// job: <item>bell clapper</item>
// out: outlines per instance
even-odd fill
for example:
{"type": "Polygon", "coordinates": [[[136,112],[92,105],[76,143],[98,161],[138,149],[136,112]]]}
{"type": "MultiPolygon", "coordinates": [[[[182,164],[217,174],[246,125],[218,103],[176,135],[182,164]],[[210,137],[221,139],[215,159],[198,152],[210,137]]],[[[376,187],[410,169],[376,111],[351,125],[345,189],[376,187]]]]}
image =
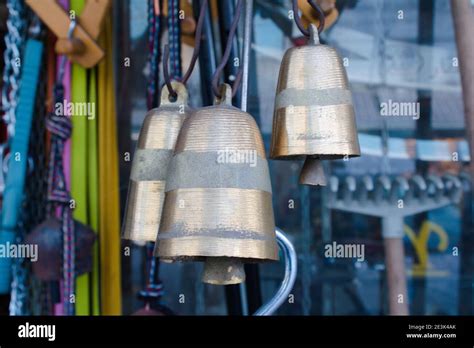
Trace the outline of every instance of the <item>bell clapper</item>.
{"type": "Polygon", "coordinates": [[[237,284],[241,283],[245,281],[245,275],[244,266],[242,262],[239,258],[225,257],[208,257],[205,262],[202,280],[205,283],[217,285],[224,285],[237,284]]]}
{"type": "Polygon", "coordinates": [[[318,186],[326,186],[327,182],[322,163],[319,159],[308,156],[307,155],[304,164],[300,174],[299,182],[300,184],[318,186]]]}

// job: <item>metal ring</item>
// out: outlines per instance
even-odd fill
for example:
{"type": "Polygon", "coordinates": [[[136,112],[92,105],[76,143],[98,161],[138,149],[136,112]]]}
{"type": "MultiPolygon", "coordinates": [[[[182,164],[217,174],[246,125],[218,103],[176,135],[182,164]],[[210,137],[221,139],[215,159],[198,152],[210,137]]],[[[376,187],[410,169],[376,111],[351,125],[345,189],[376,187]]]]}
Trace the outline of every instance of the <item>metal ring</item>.
{"type": "MultiPolygon", "coordinates": [[[[65,72],[67,60],[66,56],[62,56],[61,59],[59,66],[58,72],[57,81],[62,82],[65,72]]],[[[67,34],[67,37],[70,41],[73,37],[74,31],[77,25],[77,21],[75,19],[71,19],[71,20],[67,34]]]]}
{"type": "Polygon", "coordinates": [[[67,37],[68,39],[72,39],[73,38],[73,34],[75,29],[77,25],[77,21],[75,19],[71,19],[71,21],[69,25],[69,28],[67,33],[67,37]]]}

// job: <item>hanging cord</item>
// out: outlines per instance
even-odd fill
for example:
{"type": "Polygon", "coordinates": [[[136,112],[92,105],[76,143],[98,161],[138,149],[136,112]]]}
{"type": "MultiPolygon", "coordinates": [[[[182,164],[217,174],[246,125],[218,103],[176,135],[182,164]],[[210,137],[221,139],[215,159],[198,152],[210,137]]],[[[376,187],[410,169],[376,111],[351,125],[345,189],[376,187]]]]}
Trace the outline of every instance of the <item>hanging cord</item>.
{"type": "MultiPolygon", "coordinates": [[[[66,180],[64,172],[63,156],[63,152],[66,141],[71,137],[72,131],[72,123],[69,117],[65,115],[57,115],[53,110],[49,115],[46,122],[46,126],[51,134],[51,144],[49,160],[48,191],[48,215],[51,217],[55,216],[56,207],[58,208],[63,236],[63,248],[62,257],[63,261],[62,270],[63,275],[62,290],[62,298],[64,309],[64,314],[69,315],[74,315],[75,311],[75,307],[71,299],[75,291],[75,244],[74,221],[72,217],[72,212],[69,206],[71,197],[66,185],[66,180]]],[[[56,103],[62,103],[64,98],[64,87],[62,83],[65,71],[67,60],[66,56],[62,56],[57,75],[57,81],[54,88],[54,98],[56,103]]],[[[68,38],[72,38],[74,30],[76,26],[76,22],[72,19],[68,33],[68,38]]]]}
{"type": "Polygon", "coordinates": [[[180,9],[179,4],[179,0],[168,0],[168,24],[169,42],[171,69],[171,75],[173,79],[181,78],[182,74],[181,59],[181,39],[180,41],[181,32],[179,14],[180,9]]]}
{"type": "Polygon", "coordinates": [[[146,305],[150,305],[153,300],[158,301],[162,297],[164,293],[163,286],[158,276],[159,264],[158,260],[154,257],[153,253],[155,245],[156,244],[152,242],[148,242],[146,245],[146,263],[148,279],[146,281],[146,285],[144,290],[140,291],[139,296],[145,300],[146,305]]]}
{"type": "Polygon", "coordinates": [[[147,85],[147,106],[149,110],[157,106],[158,101],[157,92],[157,87],[159,84],[159,80],[158,67],[160,55],[160,46],[159,42],[161,31],[160,19],[161,15],[160,0],[148,0],[148,65],[149,71],[147,85]]]}
{"type": "MultiPolygon", "coordinates": [[[[219,88],[219,82],[221,74],[229,59],[232,47],[232,45],[242,11],[243,7],[243,0],[239,0],[236,9],[234,18],[230,28],[226,46],[221,62],[217,68],[213,76],[212,83],[213,92],[218,98],[222,98],[219,88]]],[[[232,88],[232,97],[236,94],[242,79],[242,69],[239,69],[232,88]]]]}
{"type": "MultiPolygon", "coordinates": [[[[204,0],[201,7],[195,33],[194,48],[193,54],[188,68],[185,74],[181,80],[182,84],[186,84],[190,77],[194,69],[196,62],[198,58],[201,44],[204,19],[208,5],[208,0],[204,0]]],[[[165,83],[168,89],[170,97],[173,99],[177,99],[177,92],[173,88],[171,84],[171,77],[169,71],[168,65],[170,58],[170,52],[169,45],[165,45],[164,49],[163,58],[163,72],[165,83]]]]}
{"type": "MultiPolygon", "coordinates": [[[[305,28],[298,14],[299,11],[298,6],[298,0],[292,0],[292,6],[294,19],[297,26],[301,32],[304,36],[308,37],[311,35],[310,34],[309,30],[305,28]]],[[[311,7],[317,12],[319,22],[318,31],[320,35],[323,32],[325,24],[325,17],[324,13],[319,5],[313,0],[307,0],[311,7]]]]}

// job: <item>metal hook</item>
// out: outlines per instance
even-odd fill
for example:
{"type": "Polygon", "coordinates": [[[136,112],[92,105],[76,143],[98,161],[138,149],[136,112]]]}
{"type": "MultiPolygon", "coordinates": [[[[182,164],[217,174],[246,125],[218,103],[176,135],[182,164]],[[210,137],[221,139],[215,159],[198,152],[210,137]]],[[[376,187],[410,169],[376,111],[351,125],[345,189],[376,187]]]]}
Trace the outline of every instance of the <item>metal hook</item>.
{"type": "MultiPolygon", "coordinates": [[[[221,74],[229,59],[232,47],[232,43],[237,29],[238,24],[241,14],[243,6],[243,1],[239,0],[236,9],[233,21],[230,28],[226,46],[221,62],[217,68],[213,76],[212,83],[212,88],[214,93],[217,98],[222,98],[221,94],[219,90],[219,79],[221,74]]],[[[235,96],[238,89],[239,85],[242,80],[242,67],[237,74],[232,87],[233,96],[235,96]]]]}
{"type": "MultiPolygon", "coordinates": [[[[67,59],[66,55],[63,55],[60,62],[58,72],[57,81],[62,82],[65,72],[66,65],[67,61],[67,59]]],[[[67,39],[71,40],[73,37],[74,31],[77,25],[77,23],[76,19],[71,19],[67,34],[67,39]]]]}
{"type": "Polygon", "coordinates": [[[287,300],[296,280],[297,270],[297,259],[296,252],[292,243],[284,234],[282,230],[276,227],[276,235],[278,244],[284,256],[285,262],[285,274],[281,285],[274,297],[269,301],[258,309],[254,314],[254,316],[268,316],[274,314],[277,309],[287,300]]]}
{"type": "MultiPolygon", "coordinates": [[[[303,35],[307,37],[310,37],[310,31],[303,26],[301,19],[298,14],[298,5],[297,0],[292,0],[293,14],[295,22],[297,26],[303,35]]],[[[307,0],[311,7],[317,12],[319,21],[318,32],[320,34],[323,32],[325,24],[325,17],[324,13],[319,5],[313,0],[307,0]]]]}
{"type": "MultiPolygon", "coordinates": [[[[208,0],[203,0],[200,11],[198,21],[195,32],[194,44],[194,48],[192,57],[188,68],[181,81],[184,84],[186,84],[190,77],[193,71],[199,55],[202,38],[202,34],[204,19],[208,5],[208,0]]],[[[171,79],[168,68],[169,62],[169,46],[168,44],[164,46],[163,63],[163,72],[165,83],[168,89],[170,97],[174,99],[177,98],[177,92],[173,88],[171,84],[171,79]]]]}

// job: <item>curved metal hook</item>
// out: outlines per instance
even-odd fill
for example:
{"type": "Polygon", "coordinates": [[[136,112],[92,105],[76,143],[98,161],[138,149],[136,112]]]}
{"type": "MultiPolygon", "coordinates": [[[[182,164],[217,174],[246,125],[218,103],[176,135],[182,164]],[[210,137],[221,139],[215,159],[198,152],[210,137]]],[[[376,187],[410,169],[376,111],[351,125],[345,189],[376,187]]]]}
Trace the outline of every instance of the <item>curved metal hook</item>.
{"type": "Polygon", "coordinates": [[[278,244],[283,253],[285,260],[285,274],[281,285],[274,297],[269,301],[258,309],[253,315],[256,316],[269,316],[275,313],[276,310],[287,300],[296,280],[297,270],[297,259],[296,252],[293,245],[285,235],[283,231],[276,226],[276,235],[278,244]]]}
{"type": "MultiPolygon", "coordinates": [[[[61,83],[62,83],[66,68],[67,58],[65,55],[63,55],[60,62],[58,71],[57,80],[61,83]]],[[[77,25],[77,21],[74,19],[72,19],[69,25],[68,31],[67,33],[67,37],[70,41],[73,37],[74,31],[77,25]]]]}
{"type": "MultiPolygon", "coordinates": [[[[310,31],[303,26],[301,19],[298,14],[298,5],[297,0],[292,0],[293,15],[296,24],[299,29],[304,36],[309,37],[310,35],[310,31]]],[[[319,21],[318,32],[320,34],[323,32],[325,24],[325,17],[324,13],[319,5],[313,0],[307,0],[313,9],[317,12],[319,21]]]]}

